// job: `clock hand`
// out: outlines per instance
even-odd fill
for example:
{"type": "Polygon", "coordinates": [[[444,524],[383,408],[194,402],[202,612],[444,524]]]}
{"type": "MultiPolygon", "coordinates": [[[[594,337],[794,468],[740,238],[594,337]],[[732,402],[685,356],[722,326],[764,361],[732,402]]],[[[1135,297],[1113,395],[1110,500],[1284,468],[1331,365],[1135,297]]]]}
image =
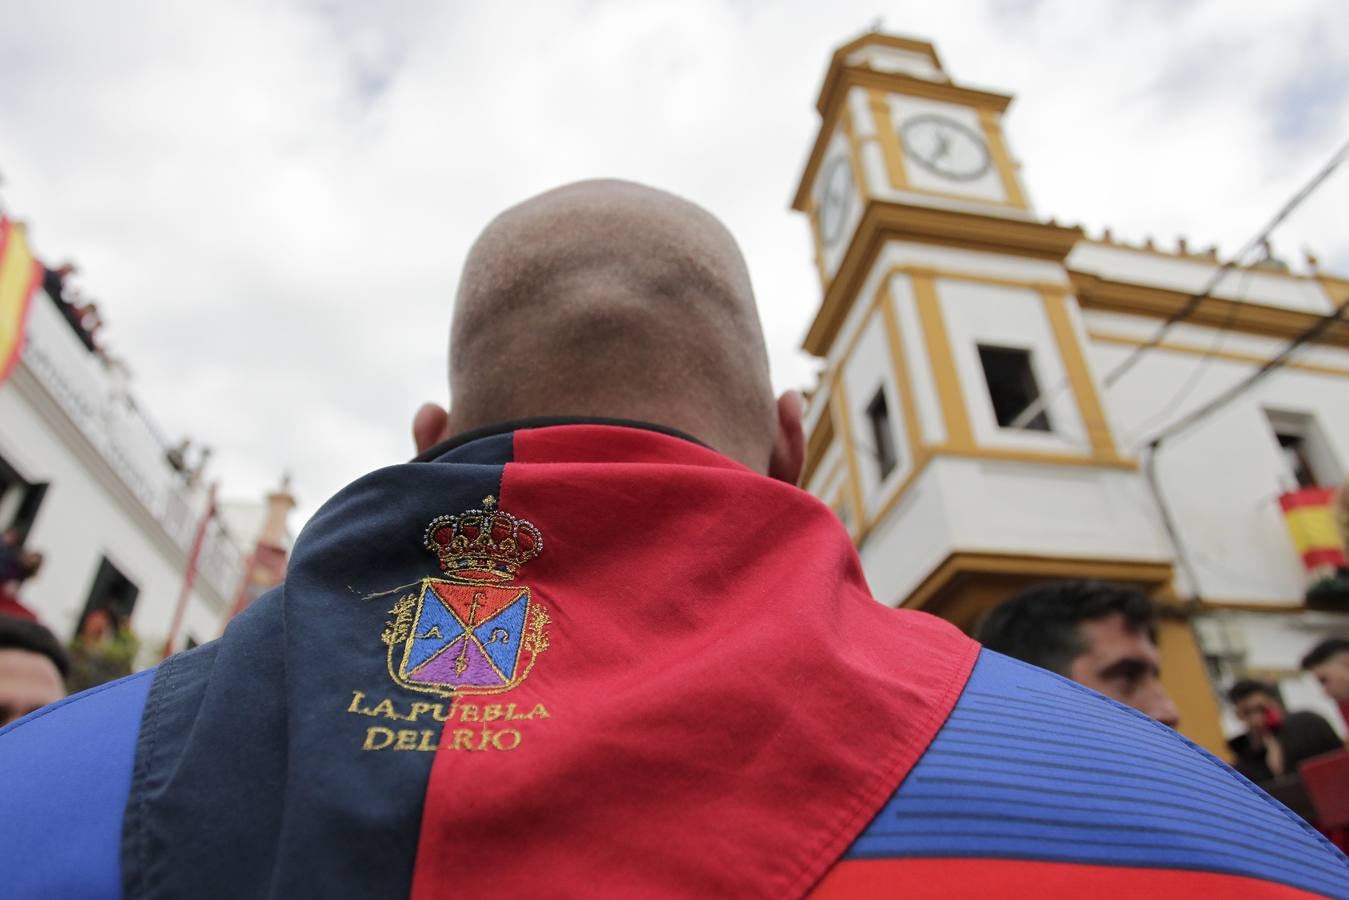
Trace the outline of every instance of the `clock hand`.
{"type": "Polygon", "coordinates": [[[950,137],[944,132],[939,131],[936,133],[937,141],[933,156],[933,161],[939,160],[949,154],[950,148],[950,137]]]}

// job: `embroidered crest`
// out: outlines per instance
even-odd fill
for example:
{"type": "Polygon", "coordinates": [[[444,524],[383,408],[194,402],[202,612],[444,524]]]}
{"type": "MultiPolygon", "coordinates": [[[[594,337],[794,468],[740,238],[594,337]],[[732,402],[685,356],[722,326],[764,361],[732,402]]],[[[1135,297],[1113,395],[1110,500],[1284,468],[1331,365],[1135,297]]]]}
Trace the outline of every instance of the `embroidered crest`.
{"type": "Polygon", "coordinates": [[[494,497],[486,497],[482,508],[436,518],[426,528],[424,546],[435,553],[447,578],[423,578],[418,592],[397,600],[381,637],[387,648],[388,669],[393,681],[406,688],[442,696],[500,693],[515,687],[528,675],[538,657],[548,646],[548,613],[532,596],[529,587],[512,583],[520,567],[543,551],[543,539],[537,527],[498,508],[494,497]]]}

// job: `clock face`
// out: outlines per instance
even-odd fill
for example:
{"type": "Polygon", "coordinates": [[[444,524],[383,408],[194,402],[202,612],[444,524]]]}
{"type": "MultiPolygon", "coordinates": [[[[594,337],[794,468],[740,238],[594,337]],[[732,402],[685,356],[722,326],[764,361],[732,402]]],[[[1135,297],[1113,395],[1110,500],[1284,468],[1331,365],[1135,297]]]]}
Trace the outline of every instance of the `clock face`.
{"type": "Polygon", "coordinates": [[[992,159],[981,135],[957,121],[936,114],[924,114],[908,119],[899,129],[905,148],[917,164],[943,178],[956,181],[973,181],[989,170],[992,159]]]}
{"type": "Polygon", "coordinates": [[[834,244],[842,235],[843,227],[851,207],[854,190],[851,170],[846,156],[837,156],[827,164],[821,177],[821,196],[818,204],[820,233],[823,243],[827,246],[834,244]]]}

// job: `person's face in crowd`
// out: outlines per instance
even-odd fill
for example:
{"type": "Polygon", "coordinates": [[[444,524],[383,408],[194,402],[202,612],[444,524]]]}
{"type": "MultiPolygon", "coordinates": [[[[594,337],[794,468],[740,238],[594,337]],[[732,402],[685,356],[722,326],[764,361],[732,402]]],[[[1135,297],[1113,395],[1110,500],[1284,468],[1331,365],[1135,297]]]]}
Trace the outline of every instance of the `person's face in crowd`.
{"type": "Polygon", "coordinates": [[[1270,722],[1280,720],[1283,715],[1283,704],[1276,698],[1262,692],[1257,692],[1244,697],[1234,705],[1235,714],[1247,727],[1251,734],[1262,736],[1270,734],[1270,722]]]}
{"type": "Polygon", "coordinates": [[[1349,652],[1341,652],[1311,670],[1328,695],[1338,702],[1344,702],[1349,701],[1349,652]]]}
{"type": "Polygon", "coordinates": [[[1079,623],[1078,634],[1088,650],[1073,660],[1068,674],[1072,680],[1136,709],[1164,724],[1174,727],[1179,723],[1179,712],[1161,683],[1158,651],[1146,631],[1131,631],[1122,614],[1115,613],[1099,619],[1079,623]]]}
{"type": "Polygon", "coordinates": [[[17,648],[0,649],[0,728],[33,711],[63,698],[66,693],[60,673],[55,664],[44,654],[17,648]]]}

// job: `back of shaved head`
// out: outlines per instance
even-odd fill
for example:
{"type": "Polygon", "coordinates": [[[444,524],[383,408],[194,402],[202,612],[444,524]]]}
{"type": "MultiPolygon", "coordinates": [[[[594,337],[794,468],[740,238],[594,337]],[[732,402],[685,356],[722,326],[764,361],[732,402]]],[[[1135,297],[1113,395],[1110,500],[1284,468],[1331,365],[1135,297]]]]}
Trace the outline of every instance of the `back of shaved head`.
{"type": "Polygon", "coordinates": [[[752,468],[764,472],[772,449],[776,419],[765,347],[746,266],[732,236],[712,214],[671,194],[622,181],[587,181],[546,192],[504,212],[484,229],[465,262],[453,317],[450,366],[452,425],[459,431],[513,418],[547,415],[604,416],[639,420],[683,430],[752,468]]]}

